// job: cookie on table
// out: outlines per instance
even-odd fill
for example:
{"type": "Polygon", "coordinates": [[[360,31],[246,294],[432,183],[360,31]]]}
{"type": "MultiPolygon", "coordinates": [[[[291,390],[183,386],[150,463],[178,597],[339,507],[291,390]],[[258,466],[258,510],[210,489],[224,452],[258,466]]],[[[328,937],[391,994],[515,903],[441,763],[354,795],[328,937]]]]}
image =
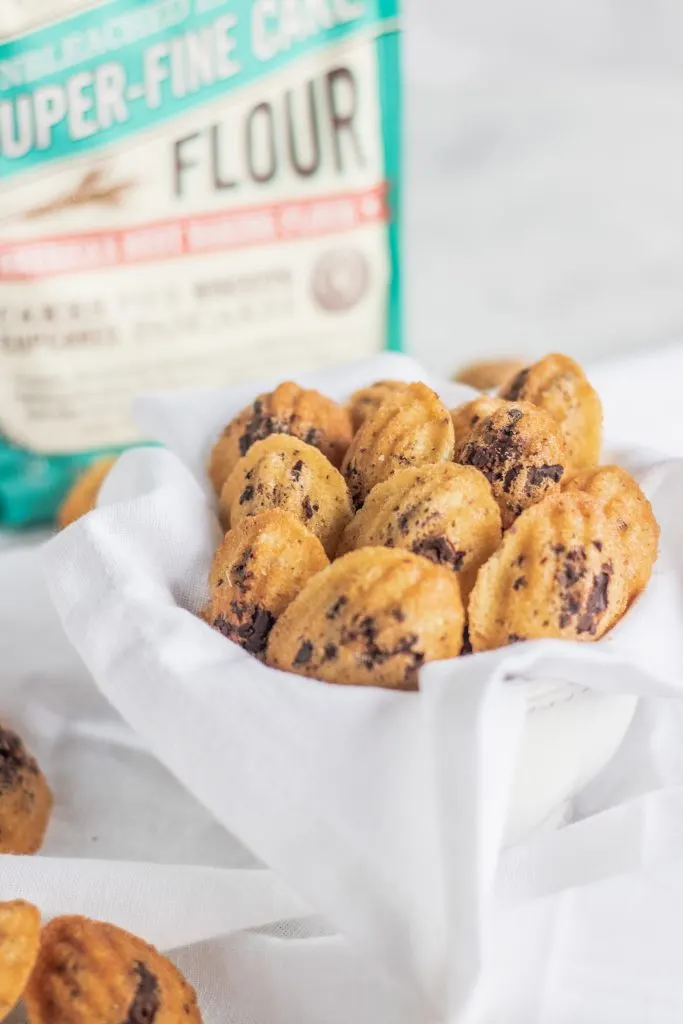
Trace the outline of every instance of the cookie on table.
{"type": "Polygon", "coordinates": [[[227,425],[213,447],[209,463],[209,474],[216,492],[219,496],[225,482],[239,461],[256,442],[275,434],[291,435],[319,449],[336,468],[340,466],[353,434],[351,418],[347,409],[315,390],[306,390],[291,382],[284,382],[271,392],[260,395],[227,425]]]}
{"type": "Polygon", "coordinates": [[[480,570],[469,603],[469,633],[473,651],[486,651],[525,640],[549,638],[589,641],[598,640],[620,619],[627,607],[629,595],[629,575],[618,531],[601,505],[590,495],[577,492],[560,492],[524,512],[507,532],[499,549],[480,570]]]}
{"type": "Polygon", "coordinates": [[[644,590],[651,576],[658,554],[660,530],[651,505],[635,479],[624,469],[614,464],[582,471],[570,477],[563,485],[565,492],[585,492],[599,503],[607,516],[616,526],[624,548],[630,581],[630,597],[635,597],[644,590]]]}
{"type": "Polygon", "coordinates": [[[311,580],[278,621],[271,634],[266,659],[272,667],[336,684],[359,685],[406,690],[417,689],[419,668],[427,662],[456,657],[463,647],[464,611],[458,579],[453,572],[412,553],[388,548],[366,548],[345,555],[311,580]]]}
{"type": "Polygon", "coordinates": [[[64,500],[58,511],[57,518],[58,526],[62,529],[74,522],[94,509],[102,486],[106,478],[117,460],[118,456],[111,456],[94,461],[76,481],[64,500]]]}
{"type": "Polygon", "coordinates": [[[32,854],[37,852],[42,845],[52,809],[52,793],[36,761],[27,751],[20,737],[0,723],[0,854],[32,854]]]}
{"type": "Polygon", "coordinates": [[[467,595],[474,584],[479,567],[494,553],[501,540],[501,518],[499,509],[486,478],[476,469],[451,463],[440,463],[435,465],[399,470],[388,480],[372,489],[363,506],[346,528],[339,551],[340,555],[355,549],[380,546],[409,550],[457,573],[463,594],[467,595]]]}
{"type": "Polygon", "coordinates": [[[500,359],[498,360],[481,360],[468,364],[457,371],[453,377],[453,381],[484,391],[500,387],[504,385],[527,365],[524,361],[512,359],[500,359]]]}
{"type": "Polygon", "coordinates": [[[265,651],[269,635],[277,619],[302,589],[309,579],[328,565],[329,561],[320,541],[290,514],[277,508],[244,519],[228,532],[214,559],[210,579],[210,605],[203,615],[215,629],[253,655],[261,656],[265,651]]]}
{"type": "Polygon", "coordinates": [[[43,929],[37,961],[24,996],[30,1024],[201,1024],[201,1015],[194,990],[176,967],[153,947],[135,936],[115,926],[81,917],[64,917],[55,918],[43,929]]]}
{"type": "Polygon", "coordinates": [[[546,412],[526,402],[512,402],[484,398],[484,414],[480,417],[466,438],[456,449],[455,461],[463,465],[470,465],[482,472],[489,482],[501,512],[503,529],[507,529],[523,511],[542,500],[558,488],[568,466],[568,453],[557,424],[546,412]]]}
{"type": "Polygon", "coordinates": [[[500,399],[484,395],[482,395],[450,411],[454,430],[455,451],[459,451],[469,438],[472,432],[481,419],[502,407],[500,399]]]}
{"type": "Polygon", "coordinates": [[[500,389],[500,397],[515,401],[520,400],[529,402],[545,410],[559,425],[569,452],[571,464],[574,469],[588,468],[598,464],[602,442],[602,406],[599,396],[588,381],[581,367],[569,357],[559,354],[550,354],[538,362],[523,369],[500,389]]]}
{"type": "Polygon", "coordinates": [[[254,444],[246,455],[240,460],[223,487],[220,498],[221,516],[224,526],[235,526],[245,517],[274,508],[279,508],[291,514],[321,541],[329,557],[333,557],[344,529],[351,517],[352,511],[347,487],[343,476],[318,449],[288,435],[273,435],[254,444]]]}
{"type": "Polygon", "coordinates": [[[348,406],[352,421],[354,432],[358,430],[368,418],[372,416],[384,401],[407,388],[408,384],[404,381],[386,380],[380,380],[369,386],[357,390],[351,397],[348,406]]]}
{"type": "Polygon", "coordinates": [[[18,900],[10,902],[0,903],[0,1020],[4,1020],[21,998],[33,969],[39,951],[41,922],[39,910],[34,905],[18,900]]]}
{"type": "Polygon", "coordinates": [[[420,466],[451,460],[454,448],[454,433],[450,413],[432,390],[422,383],[413,383],[386,400],[356,433],[346,455],[342,467],[355,509],[359,509],[373,487],[386,480],[397,470],[411,466],[420,466]]]}

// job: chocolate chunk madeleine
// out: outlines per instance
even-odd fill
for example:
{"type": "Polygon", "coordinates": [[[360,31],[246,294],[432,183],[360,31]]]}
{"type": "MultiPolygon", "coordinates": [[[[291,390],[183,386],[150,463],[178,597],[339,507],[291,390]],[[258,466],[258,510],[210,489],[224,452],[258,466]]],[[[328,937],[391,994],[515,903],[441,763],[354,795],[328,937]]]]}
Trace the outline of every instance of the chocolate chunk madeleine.
{"type": "Polygon", "coordinates": [[[269,635],[278,618],[312,576],[324,569],[329,563],[320,541],[289,513],[276,509],[245,518],[232,530],[228,532],[214,559],[210,581],[210,604],[204,616],[213,627],[253,655],[261,656],[265,651],[269,635]]]}
{"type": "Polygon", "coordinates": [[[339,467],[352,437],[351,419],[347,410],[331,399],[314,390],[306,390],[291,382],[281,383],[273,392],[261,395],[228,424],[214,446],[209,462],[209,474],[216,492],[219,496],[225,482],[239,461],[256,442],[274,434],[291,435],[319,449],[335,467],[339,467]]]}
{"type": "Polygon", "coordinates": [[[409,550],[457,573],[463,594],[468,595],[474,583],[478,569],[495,551],[501,540],[501,515],[488,481],[477,469],[452,463],[441,463],[435,465],[399,470],[388,480],[372,489],[361,509],[346,528],[339,553],[366,547],[384,546],[409,550]]]}
{"type": "Polygon", "coordinates": [[[599,461],[602,439],[602,407],[599,397],[588,381],[582,369],[575,361],[564,355],[552,354],[522,370],[500,389],[500,397],[514,401],[527,401],[545,410],[558,424],[566,443],[572,468],[576,469],[592,467],[599,461]]]}
{"type": "Polygon", "coordinates": [[[31,904],[21,901],[0,903],[0,1020],[4,1020],[21,998],[34,966],[38,953],[40,942],[40,914],[37,908],[31,904]]]}
{"type": "Polygon", "coordinates": [[[567,469],[568,455],[565,445],[554,420],[542,410],[525,402],[505,402],[484,398],[482,408],[484,413],[473,426],[469,434],[456,450],[455,462],[465,465],[471,465],[483,473],[491,485],[494,496],[500,506],[503,528],[507,529],[523,511],[541,500],[557,489],[567,469]],[[488,404],[496,401],[496,408],[488,404]]]}
{"type": "Polygon", "coordinates": [[[635,479],[625,469],[612,465],[582,471],[569,478],[563,486],[566,492],[583,492],[595,499],[611,522],[615,524],[624,549],[629,579],[629,595],[633,598],[645,589],[657,559],[660,530],[651,506],[635,479]]]}
{"type": "Polygon", "coordinates": [[[225,526],[235,526],[247,516],[275,508],[288,512],[319,538],[330,558],[334,556],[342,533],[352,514],[350,499],[344,478],[316,448],[290,436],[279,434],[255,443],[237,465],[223,487],[220,501],[221,517],[225,526]]]}
{"type": "Polygon", "coordinates": [[[43,930],[37,962],[24,996],[30,1024],[202,1024],[194,990],[174,965],[154,948],[135,936],[112,925],[75,916],[54,918],[43,930]]]}
{"type": "Polygon", "coordinates": [[[377,382],[370,386],[357,391],[352,395],[348,406],[352,421],[354,432],[358,430],[368,418],[374,415],[384,401],[403,391],[409,386],[405,381],[383,380],[377,382]]]}
{"type": "Polygon", "coordinates": [[[414,383],[382,403],[374,415],[366,421],[356,434],[348,450],[342,467],[355,509],[360,508],[371,489],[391,476],[397,470],[411,466],[420,466],[451,460],[454,448],[454,433],[450,414],[434,392],[421,383],[414,383]]]}
{"type": "Polygon", "coordinates": [[[463,645],[464,613],[458,580],[453,572],[413,553],[385,548],[365,548],[345,555],[310,581],[278,621],[270,635],[266,661],[273,667],[333,683],[412,690],[417,687],[419,669],[426,662],[454,657],[460,653],[463,645]]]}
{"type": "Polygon", "coordinates": [[[629,578],[623,547],[617,529],[598,502],[587,494],[568,492],[553,495],[522,514],[504,536],[501,547],[480,570],[469,603],[469,632],[473,651],[486,651],[524,640],[550,638],[590,641],[599,639],[618,621],[627,607],[629,595],[629,578]]]}
{"type": "Polygon", "coordinates": [[[20,737],[0,724],[0,854],[32,854],[37,852],[42,845],[52,809],[52,793],[35,759],[29,755],[20,737]]]}

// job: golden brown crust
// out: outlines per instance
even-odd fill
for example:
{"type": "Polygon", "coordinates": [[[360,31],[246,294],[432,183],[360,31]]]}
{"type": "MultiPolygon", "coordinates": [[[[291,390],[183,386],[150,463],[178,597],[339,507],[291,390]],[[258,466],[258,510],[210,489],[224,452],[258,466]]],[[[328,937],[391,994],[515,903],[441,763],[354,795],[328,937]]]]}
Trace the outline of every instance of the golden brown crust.
{"type": "Polygon", "coordinates": [[[214,445],[209,462],[209,474],[216,493],[220,495],[223,485],[239,461],[249,450],[254,443],[273,434],[285,434],[293,436],[319,449],[335,467],[339,467],[352,437],[351,419],[347,410],[336,402],[317,391],[303,389],[291,381],[280,384],[274,391],[260,395],[228,424],[214,445]]]}
{"type": "Polygon", "coordinates": [[[499,549],[480,570],[469,604],[469,632],[473,651],[486,651],[523,640],[557,638],[585,641],[597,640],[618,621],[628,604],[628,578],[621,544],[616,529],[598,503],[586,494],[566,492],[553,495],[521,515],[505,536],[499,549]]]}
{"type": "Polygon", "coordinates": [[[269,635],[276,621],[312,576],[330,564],[320,541],[289,513],[275,509],[245,518],[227,534],[214,559],[210,581],[211,604],[208,614],[211,625],[253,655],[260,656],[264,654],[269,635]]]}
{"type": "Polygon", "coordinates": [[[330,558],[334,557],[340,538],[353,513],[344,477],[318,449],[288,435],[273,435],[256,443],[239,462],[223,487],[220,500],[221,517],[225,527],[235,526],[247,516],[275,508],[288,512],[320,540],[330,558]]]}
{"type": "Polygon", "coordinates": [[[279,620],[271,634],[266,661],[276,668],[337,684],[361,685],[400,689],[416,689],[418,669],[426,662],[454,657],[461,652],[464,624],[464,611],[458,582],[455,574],[413,553],[383,548],[367,548],[347,554],[311,580],[279,620]]]}
{"type": "Polygon", "coordinates": [[[0,854],[32,854],[37,852],[42,845],[52,809],[52,793],[35,760],[28,752],[19,736],[0,724],[0,854]]]}
{"type": "Polygon", "coordinates": [[[407,388],[408,384],[404,381],[382,380],[376,382],[368,387],[361,388],[352,395],[348,405],[352,421],[354,433],[362,426],[366,419],[373,415],[384,401],[407,388]]]}
{"type": "Polygon", "coordinates": [[[559,425],[567,446],[572,468],[577,469],[593,467],[599,461],[602,439],[602,406],[599,397],[588,381],[581,367],[569,357],[559,354],[550,354],[538,362],[522,370],[500,390],[500,397],[510,400],[520,400],[527,401],[545,410],[559,425]]]}
{"type": "Polygon", "coordinates": [[[634,597],[644,590],[651,576],[658,554],[660,530],[650,503],[633,477],[625,470],[618,466],[610,465],[582,471],[569,478],[563,486],[566,492],[585,492],[598,502],[611,522],[615,524],[624,548],[630,582],[629,589],[630,596],[634,597]]]}
{"type": "Polygon", "coordinates": [[[452,463],[442,463],[434,465],[399,470],[388,480],[372,489],[361,509],[347,527],[339,551],[340,555],[353,549],[382,546],[410,550],[458,573],[462,593],[467,596],[473,585],[479,568],[493,553],[501,542],[501,515],[488,482],[478,470],[452,463]]]}
{"type": "Polygon", "coordinates": [[[453,377],[453,381],[484,391],[503,386],[527,365],[523,360],[507,359],[487,360],[478,361],[468,364],[457,371],[453,377]]]}
{"type": "Polygon", "coordinates": [[[95,460],[76,481],[64,500],[58,511],[57,517],[58,527],[62,529],[74,522],[95,508],[100,490],[108,474],[117,460],[118,455],[95,460]]]}
{"type": "Polygon", "coordinates": [[[501,510],[503,529],[507,529],[523,511],[540,501],[558,488],[561,480],[567,469],[568,455],[557,425],[551,417],[542,410],[525,402],[506,402],[500,399],[483,398],[483,404],[494,410],[479,418],[467,437],[455,451],[455,461],[461,464],[474,466],[486,476],[501,510]]]}
{"type": "Polygon", "coordinates": [[[4,1020],[20,999],[27,984],[37,958],[40,942],[40,913],[36,907],[23,901],[0,903],[0,1020],[4,1020]]]}
{"type": "Polygon", "coordinates": [[[135,936],[112,925],[79,917],[58,917],[43,929],[38,959],[24,997],[31,1024],[202,1024],[194,990],[174,965],[153,947],[135,936]]]}
{"type": "Polygon", "coordinates": [[[413,383],[384,402],[373,416],[367,420],[356,434],[348,450],[342,467],[355,509],[360,508],[371,489],[388,478],[399,469],[451,460],[455,441],[450,413],[433,391],[421,383],[413,383]]]}

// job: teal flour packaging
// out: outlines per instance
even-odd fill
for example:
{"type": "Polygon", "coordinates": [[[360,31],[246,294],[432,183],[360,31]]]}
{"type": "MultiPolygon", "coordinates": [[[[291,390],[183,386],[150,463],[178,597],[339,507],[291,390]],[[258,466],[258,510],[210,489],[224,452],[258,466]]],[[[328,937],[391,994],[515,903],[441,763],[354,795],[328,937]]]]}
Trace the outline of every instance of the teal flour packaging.
{"type": "Polygon", "coordinates": [[[95,455],[139,442],[129,415],[131,399],[142,391],[220,386],[268,372],[284,375],[401,346],[398,272],[400,151],[399,0],[0,0],[0,525],[19,525],[49,518],[74,478],[95,455]]]}

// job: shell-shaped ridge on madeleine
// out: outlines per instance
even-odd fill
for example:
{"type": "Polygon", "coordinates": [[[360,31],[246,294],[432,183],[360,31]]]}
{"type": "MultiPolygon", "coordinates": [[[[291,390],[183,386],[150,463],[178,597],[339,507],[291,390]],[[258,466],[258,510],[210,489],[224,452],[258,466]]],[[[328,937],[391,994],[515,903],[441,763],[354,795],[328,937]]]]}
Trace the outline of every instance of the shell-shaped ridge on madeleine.
{"type": "Polygon", "coordinates": [[[330,558],[334,556],[344,529],[351,518],[352,510],[347,487],[343,476],[318,449],[289,435],[276,434],[255,443],[237,465],[223,487],[220,499],[221,517],[225,527],[235,526],[247,516],[277,508],[289,513],[320,540],[330,558]]]}
{"type": "Polygon", "coordinates": [[[420,383],[414,383],[385,400],[372,416],[368,418],[354,436],[343,463],[342,470],[346,478],[354,508],[359,509],[374,486],[386,480],[399,469],[431,464],[452,459],[454,448],[454,433],[450,413],[431,389],[420,383]]]}

